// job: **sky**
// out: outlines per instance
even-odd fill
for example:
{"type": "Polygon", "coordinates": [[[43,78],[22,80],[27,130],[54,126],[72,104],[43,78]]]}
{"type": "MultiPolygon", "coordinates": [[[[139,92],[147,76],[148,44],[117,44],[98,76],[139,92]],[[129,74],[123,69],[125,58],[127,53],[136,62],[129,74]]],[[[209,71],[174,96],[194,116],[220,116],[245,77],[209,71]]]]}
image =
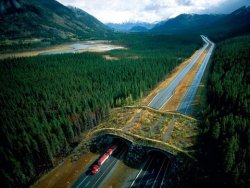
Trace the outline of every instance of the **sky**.
{"type": "Polygon", "coordinates": [[[80,8],[85,11],[92,15],[104,23],[114,23],[137,22],[143,22],[154,23],[175,17],[180,14],[185,13],[195,13],[199,14],[210,13],[214,14],[223,13],[229,13],[233,11],[242,6],[249,4],[250,0],[56,0],[65,5],[69,5],[80,8]]]}

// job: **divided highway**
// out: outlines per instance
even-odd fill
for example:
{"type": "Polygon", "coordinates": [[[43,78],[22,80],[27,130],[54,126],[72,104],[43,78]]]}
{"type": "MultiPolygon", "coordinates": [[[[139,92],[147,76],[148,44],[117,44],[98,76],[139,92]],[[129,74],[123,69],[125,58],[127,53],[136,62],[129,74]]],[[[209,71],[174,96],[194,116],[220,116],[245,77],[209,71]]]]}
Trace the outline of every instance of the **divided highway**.
{"type": "Polygon", "coordinates": [[[95,188],[99,187],[99,186],[106,177],[106,176],[110,175],[112,170],[117,163],[118,161],[123,155],[126,151],[126,150],[127,149],[122,146],[121,146],[117,148],[116,152],[115,152],[111,155],[107,161],[105,161],[98,172],[96,174],[92,175],[90,171],[91,171],[90,169],[92,166],[83,173],[74,184],[72,187],[73,188],[95,188]]]}
{"type": "Polygon", "coordinates": [[[209,41],[205,39],[207,38],[203,36],[201,36],[205,44],[202,49],[200,49],[198,53],[193,58],[189,63],[174,79],[168,86],[157,94],[148,105],[149,106],[156,109],[161,109],[170,99],[173,95],[174,90],[176,89],[179,84],[190,70],[200,57],[205,50],[209,45],[209,41]]]}
{"type": "Polygon", "coordinates": [[[170,164],[170,162],[167,157],[164,154],[156,153],[152,155],[151,155],[146,162],[143,167],[139,172],[133,182],[131,183],[130,188],[146,188],[144,187],[152,188],[165,187],[164,182],[165,179],[167,174],[168,168],[170,164]]]}
{"type": "MultiPolygon", "coordinates": [[[[192,59],[183,69],[172,81],[167,87],[159,92],[152,100],[148,105],[149,106],[156,109],[161,109],[170,99],[172,97],[175,90],[180,83],[188,73],[204,52],[207,49],[209,49],[207,54],[194,78],[191,85],[182,100],[177,110],[179,112],[185,114],[190,114],[192,111],[192,103],[203,75],[205,71],[207,65],[215,46],[206,36],[200,36],[205,43],[203,47],[199,51],[192,59]]],[[[147,160],[143,166],[131,182],[127,186],[135,188],[136,187],[151,187],[149,188],[158,187],[165,187],[164,183],[170,163],[169,159],[163,154],[159,153],[154,153],[149,156],[147,160]]],[[[103,181],[111,175],[114,168],[118,161],[118,160],[122,158],[126,151],[126,148],[122,145],[117,148],[117,149],[101,167],[99,171],[95,174],[91,176],[90,170],[88,170],[82,174],[74,184],[72,188],[85,188],[83,187],[92,188],[99,187],[103,181]]],[[[140,116],[142,112],[140,112],[132,123],[127,126],[124,130],[128,130],[140,116]]]]}
{"type": "Polygon", "coordinates": [[[210,41],[207,37],[203,37],[203,40],[205,40],[211,45],[208,52],[199,69],[195,76],[194,80],[193,80],[191,85],[186,93],[179,106],[177,110],[179,112],[185,114],[191,114],[192,112],[192,104],[194,100],[196,94],[200,83],[208,63],[213,51],[215,46],[213,42],[210,41]]]}

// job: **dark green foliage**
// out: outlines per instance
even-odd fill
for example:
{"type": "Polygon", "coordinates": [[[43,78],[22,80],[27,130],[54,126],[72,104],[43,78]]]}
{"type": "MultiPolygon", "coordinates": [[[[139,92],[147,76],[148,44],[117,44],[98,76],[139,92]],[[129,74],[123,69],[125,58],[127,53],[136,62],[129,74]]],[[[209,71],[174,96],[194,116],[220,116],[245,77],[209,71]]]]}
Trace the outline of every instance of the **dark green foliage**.
{"type": "Polygon", "coordinates": [[[205,33],[215,42],[224,40],[228,38],[230,38],[241,35],[249,34],[250,32],[250,21],[249,23],[250,17],[250,7],[248,6],[243,6],[235,11],[219,20],[208,27],[204,33],[205,33]]]}
{"type": "Polygon", "coordinates": [[[169,19],[166,21],[156,25],[155,27],[150,30],[151,32],[162,33],[188,33],[199,33],[202,29],[202,32],[206,29],[217,21],[224,17],[226,15],[212,15],[206,14],[202,15],[194,14],[182,14],[174,18],[169,19]]]}
{"type": "Polygon", "coordinates": [[[124,41],[117,39],[117,43],[123,43],[134,49],[128,50],[108,52],[122,59],[115,61],[111,61],[103,59],[101,54],[89,53],[41,56],[26,58],[5,59],[0,62],[0,104],[1,108],[0,115],[1,119],[0,138],[1,146],[0,144],[1,182],[6,187],[12,186],[17,187],[27,186],[36,176],[53,166],[57,155],[64,155],[69,151],[71,146],[82,132],[97,125],[103,118],[108,115],[111,108],[114,107],[129,104],[145,94],[160,81],[175,67],[185,58],[191,55],[198,46],[197,43],[189,43],[184,41],[197,41],[193,39],[186,39],[173,36],[152,36],[124,35],[124,41]],[[132,58],[136,56],[139,58],[132,58]]]}
{"type": "Polygon", "coordinates": [[[250,61],[250,36],[245,36],[232,39],[219,44],[216,50],[213,60],[208,81],[207,92],[207,102],[209,106],[204,115],[202,140],[203,142],[203,154],[202,156],[203,166],[209,173],[209,178],[207,187],[249,187],[250,185],[250,134],[250,121],[249,117],[250,113],[250,79],[249,81],[250,71],[249,67],[250,61]]]}
{"type": "Polygon", "coordinates": [[[207,35],[212,41],[217,42],[230,38],[241,35],[248,34],[250,33],[250,6],[244,6],[227,15],[208,15],[204,14],[204,15],[183,14],[156,25],[153,29],[149,30],[150,32],[157,33],[171,34],[172,33],[177,34],[181,34],[185,35],[194,34],[200,35],[201,34],[207,35]]]}
{"type": "Polygon", "coordinates": [[[1,0],[0,9],[0,21],[1,25],[0,30],[0,51],[13,50],[24,50],[28,48],[30,49],[35,47],[48,46],[52,44],[57,44],[70,41],[74,41],[77,39],[95,38],[104,37],[106,34],[111,32],[111,30],[97,19],[80,9],[64,6],[55,0],[44,0],[40,1],[36,0],[1,0]]]}

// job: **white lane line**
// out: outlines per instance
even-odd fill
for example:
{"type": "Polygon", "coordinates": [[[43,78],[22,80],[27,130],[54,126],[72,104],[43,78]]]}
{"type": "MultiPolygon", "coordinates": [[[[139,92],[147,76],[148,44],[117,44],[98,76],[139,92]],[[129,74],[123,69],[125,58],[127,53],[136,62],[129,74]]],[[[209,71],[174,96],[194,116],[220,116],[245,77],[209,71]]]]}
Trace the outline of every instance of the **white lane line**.
{"type": "Polygon", "coordinates": [[[160,110],[164,107],[167,102],[173,97],[173,93],[168,100],[167,99],[165,103],[164,101],[164,104],[158,109],[160,110]]]}
{"type": "MultiPolygon", "coordinates": [[[[93,185],[92,188],[94,187],[103,176],[104,175],[106,174],[107,176],[106,171],[109,170],[110,166],[111,166],[117,162],[119,160],[117,159],[116,159],[110,163],[106,168],[102,174],[96,181],[93,185]]],[[[124,150],[123,148],[120,153],[119,152],[118,156],[125,151],[124,150]]]]}
{"type": "MultiPolygon", "coordinates": [[[[188,111],[189,107],[191,104],[190,100],[183,100],[186,99],[191,99],[194,94],[193,93],[194,91],[190,94],[193,84],[194,84],[194,88],[196,88],[196,83],[195,85],[194,80],[197,80],[197,76],[199,76],[202,72],[204,73],[203,69],[206,68],[207,62],[206,62],[207,60],[206,59],[208,58],[209,54],[207,53],[202,62],[202,63],[199,68],[191,84],[191,86],[190,86],[182,99],[181,103],[178,105],[177,110],[177,111],[181,111],[180,110],[185,114],[187,114],[187,109],[188,111]],[[183,108],[183,110],[180,109],[183,108]],[[184,109],[183,107],[184,105],[184,109]]],[[[208,49],[209,53],[213,47],[212,43],[208,41],[210,46],[208,49]]],[[[203,36],[202,37],[203,39],[203,36]]]]}
{"type": "Polygon", "coordinates": [[[158,92],[150,102],[147,106],[150,106],[151,104],[154,100],[159,94],[161,92],[158,92]]]}
{"type": "Polygon", "coordinates": [[[146,173],[147,175],[147,171],[151,164],[154,158],[153,156],[149,164],[143,174],[143,175],[140,180],[137,186],[138,188],[145,175],[146,173]]]}
{"type": "Polygon", "coordinates": [[[166,172],[168,171],[168,167],[170,163],[170,161],[169,161],[165,171],[164,174],[163,178],[161,182],[160,188],[163,186],[164,178],[165,180],[166,172]]]}
{"type": "Polygon", "coordinates": [[[204,36],[201,36],[201,37],[206,44],[204,45],[202,49],[200,49],[198,54],[191,60],[187,66],[183,68],[183,69],[171,82],[167,87],[159,92],[148,105],[159,110],[160,109],[169,101],[172,96],[164,102],[164,104],[163,105],[161,100],[160,102],[160,100],[162,97],[155,102],[154,103],[153,105],[151,104],[156,97],[157,96],[161,93],[163,96],[164,98],[164,94],[166,96],[164,93],[166,89],[171,86],[172,87],[176,88],[193,66],[198,60],[202,54],[209,45],[209,42],[202,37],[204,36]],[[157,103],[159,103],[159,107],[157,107],[157,103]],[[177,84],[175,83],[178,82],[177,84]]]}
{"type": "Polygon", "coordinates": [[[86,187],[88,187],[89,183],[90,185],[90,180],[85,186],[86,187]]]}
{"type": "MultiPolygon", "coordinates": [[[[145,162],[143,166],[139,172],[130,186],[130,188],[132,187],[140,174],[146,165],[150,158],[148,158],[146,162],[145,162]]],[[[151,160],[152,162],[153,157],[151,160]]]]}
{"type": "Polygon", "coordinates": [[[159,170],[157,175],[152,186],[152,188],[153,188],[157,180],[162,168],[163,167],[166,160],[166,159],[165,157],[164,161],[161,166],[160,170],[159,170]]]}
{"type": "Polygon", "coordinates": [[[152,171],[152,175],[154,173],[155,169],[153,169],[152,171]]]}
{"type": "Polygon", "coordinates": [[[79,185],[75,188],[79,188],[84,181],[89,177],[87,175],[80,183],[81,184],[77,184],[79,185]]]}
{"type": "Polygon", "coordinates": [[[208,50],[208,52],[203,60],[202,64],[199,69],[194,78],[191,85],[188,90],[185,94],[185,95],[182,99],[181,103],[178,106],[177,111],[181,112],[182,113],[187,114],[189,109],[193,102],[193,99],[197,91],[197,89],[201,80],[203,76],[208,63],[212,52],[214,48],[214,44],[210,41],[209,42],[210,46],[208,50]],[[193,87],[195,88],[192,88],[193,87]]]}

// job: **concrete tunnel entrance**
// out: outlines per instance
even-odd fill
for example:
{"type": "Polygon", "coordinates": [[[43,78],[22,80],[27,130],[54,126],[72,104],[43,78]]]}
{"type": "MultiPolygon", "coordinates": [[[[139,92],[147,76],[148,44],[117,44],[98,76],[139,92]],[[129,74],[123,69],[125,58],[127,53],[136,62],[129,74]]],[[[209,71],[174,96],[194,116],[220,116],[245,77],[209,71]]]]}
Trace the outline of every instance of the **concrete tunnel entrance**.
{"type": "Polygon", "coordinates": [[[121,148],[117,151],[125,149],[124,153],[118,157],[114,156],[117,160],[123,161],[126,165],[135,169],[135,174],[131,176],[132,179],[128,181],[129,183],[128,187],[141,187],[157,186],[165,186],[167,183],[167,181],[172,162],[171,162],[174,156],[167,152],[158,148],[140,145],[120,136],[111,134],[103,134],[94,138],[93,141],[95,145],[100,146],[104,148],[100,153],[101,153],[111,146],[113,144],[117,144],[121,148]]]}
{"type": "Polygon", "coordinates": [[[95,153],[100,153],[104,152],[107,148],[113,144],[115,144],[121,147],[125,147],[126,149],[127,150],[132,144],[133,143],[126,139],[115,135],[109,134],[104,134],[96,137],[91,140],[90,148],[90,152],[91,151],[95,153]]]}
{"type": "Polygon", "coordinates": [[[136,167],[136,162],[140,163],[144,162],[150,157],[153,155],[155,156],[159,156],[163,158],[166,157],[166,158],[170,163],[174,158],[174,156],[166,151],[162,150],[163,149],[156,148],[149,146],[145,146],[138,144],[134,143],[131,141],[125,138],[112,134],[102,134],[93,139],[93,144],[94,142],[95,147],[99,147],[98,151],[101,152],[111,145],[111,144],[115,144],[122,145],[126,150],[126,157],[127,162],[133,166],[135,165],[136,167]]]}

